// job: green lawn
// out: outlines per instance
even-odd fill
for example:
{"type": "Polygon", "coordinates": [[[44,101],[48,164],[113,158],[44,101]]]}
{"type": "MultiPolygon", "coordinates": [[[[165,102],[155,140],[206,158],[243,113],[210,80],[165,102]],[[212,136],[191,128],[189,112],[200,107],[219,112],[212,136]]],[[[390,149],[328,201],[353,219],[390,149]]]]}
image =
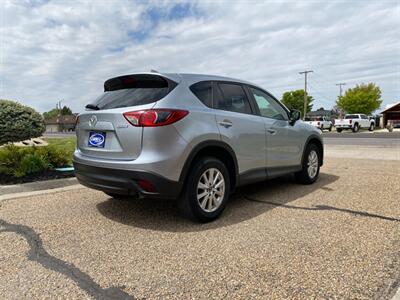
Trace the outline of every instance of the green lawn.
{"type": "Polygon", "coordinates": [[[45,138],[43,139],[49,143],[49,145],[65,149],[69,154],[69,159],[71,166],[72,164],[72,156],[74,151],[76,147],[76,138],[74,135],[73,137],[57,138],[45,138]]]}

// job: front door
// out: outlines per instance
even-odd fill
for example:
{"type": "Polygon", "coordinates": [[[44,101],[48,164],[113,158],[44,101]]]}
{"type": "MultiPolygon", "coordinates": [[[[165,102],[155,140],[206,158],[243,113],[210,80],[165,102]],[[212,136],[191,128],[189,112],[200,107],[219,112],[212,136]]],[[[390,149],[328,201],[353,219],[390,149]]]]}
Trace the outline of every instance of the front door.
{"type": "Polygon", "coordinates": [[[267,93],[259,89],[252,87],[248,87],[249,92],[253,99],[265,124],[266,144],[266,163],[267,169],[281,168],[297,166],[301,164],[301,157],[302,141],[298,126],[289,124],[287,111],[271,96],[267,93]]]}

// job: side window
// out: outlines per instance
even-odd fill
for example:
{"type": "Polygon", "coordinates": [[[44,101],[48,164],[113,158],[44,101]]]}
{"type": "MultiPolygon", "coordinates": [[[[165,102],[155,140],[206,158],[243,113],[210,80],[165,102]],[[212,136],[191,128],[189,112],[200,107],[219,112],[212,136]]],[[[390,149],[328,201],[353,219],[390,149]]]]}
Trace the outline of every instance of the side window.
{"type": "Polygon", "coordinates": [[[208,81],[202,81],[204,82],[199,82],[191,86],[190,85],[190,90],[194,93],[199,100],[203,102],[206,106],[211,107],[212,107],[212,82],[208,81]]]}
{"type": "Polygon", "coordinates": [[[361,119],[367,119],[369,118],[365,115],[361,115],[361,119]]]}
{"type": "Polygon", "coordinates": [[[288,119],[286,110],[277,103],[276,100],[266,93],[260,90],[250,87],[250,91],[253,96],[258,107],[260,111],[261,116],[280,120],[286,120],[288,119]]]}
{"type": "Polygon", "coordinates": [[[249,102],[247,98],[244,90],[242,86],[237,84],[219,83],[218,85],[222,93],[222,96],[217,98],[215,105],[218,109],[247,114],[252,114],[249,102]]]}

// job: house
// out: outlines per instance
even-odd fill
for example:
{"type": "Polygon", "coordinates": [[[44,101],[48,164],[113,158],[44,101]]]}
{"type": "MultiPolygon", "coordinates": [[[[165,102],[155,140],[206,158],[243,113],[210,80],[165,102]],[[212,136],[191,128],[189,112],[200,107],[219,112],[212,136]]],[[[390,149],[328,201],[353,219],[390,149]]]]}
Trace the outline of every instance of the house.
{"type": "Polygon", "coordinates": [[[384,128],[388,125],[392,125],[394,127],[400,126],[400,102],[396,102],[398,103],[392,104],[387,106],[386,109],[381,112],[382,116],[382,123],[381,123],[384,128]]]}
{"type": "Polygon", "coordinates": [[[327,119],[332,121],[340,115],[334,110],[326,110],[322,108],[320,108],[319,110],[313,111],[307,113],[307,117],[313,118],[318,117],[326,117],[327,119]]]}
{"type": "Polygon", "coordinates": [[[47,133],[56,132],[67,132],[74,131],[75,129],[76,120],[77,116],[75,115],[60,115],[55,117],[45,120],[46,131],[47,133]]]}

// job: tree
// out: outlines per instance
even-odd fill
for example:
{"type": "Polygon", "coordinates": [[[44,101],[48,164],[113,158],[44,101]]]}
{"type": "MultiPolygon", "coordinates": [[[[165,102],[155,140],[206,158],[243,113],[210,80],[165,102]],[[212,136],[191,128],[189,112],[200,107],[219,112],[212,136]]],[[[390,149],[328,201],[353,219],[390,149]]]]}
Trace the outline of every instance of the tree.
{"type": "Polygon", "coordinates": [[[53,109],[47,112],[44,112],[43,115],[44,119],[47,120],[57,116],[60,115],[60,110],[56,108],[53,109]]]}
{"type": "Polygon", "coordinates": [[[60,115],[72,115],[72,111],[69,107],[65,106],[61,109],[57,108],[55,108],[47,112],[44,112],[43,115],[44,119],[47,120],[60,115]]]}
{"type": "Polygon", "coordinates": [[[41,136],[45,129],[45,125],[42,116],[32,108],[23,105],[13,101],[5,100],[0,100],[0,145],[12,142],[16,142],[41,136]]]}
{"type": "Polygon", "coordinates": [[[337,106],[341,109],[350,114],[355,113],[370,114],[374,111],[379,108],[382,102],[381,97],[381,92],[380,88],[373,83],[364,84],[357,85],[353,88],[348,89],[342,97],[338,97],[337,106]]]}
{"type": "Polygon", "coordinates": [[[61,109],[61,112],[60,110],[61,115],[72,115],[72,111],[69,107],[65,106],[61,109]]]}
{"type": "MultiPolygon", "coordinates": [[[[281,102],[290,109],[295,109],[300,111],[302,116],[303,116],[304,106],[304,93],[305,93],[303,89],[299,90],[291,91],[286,92],[283,94],[281,102]]],[[[307,96],[307,112],[311,111],[312,109],[312,101],[314,100],[312,96],[308,95],[307,96]]]]}

